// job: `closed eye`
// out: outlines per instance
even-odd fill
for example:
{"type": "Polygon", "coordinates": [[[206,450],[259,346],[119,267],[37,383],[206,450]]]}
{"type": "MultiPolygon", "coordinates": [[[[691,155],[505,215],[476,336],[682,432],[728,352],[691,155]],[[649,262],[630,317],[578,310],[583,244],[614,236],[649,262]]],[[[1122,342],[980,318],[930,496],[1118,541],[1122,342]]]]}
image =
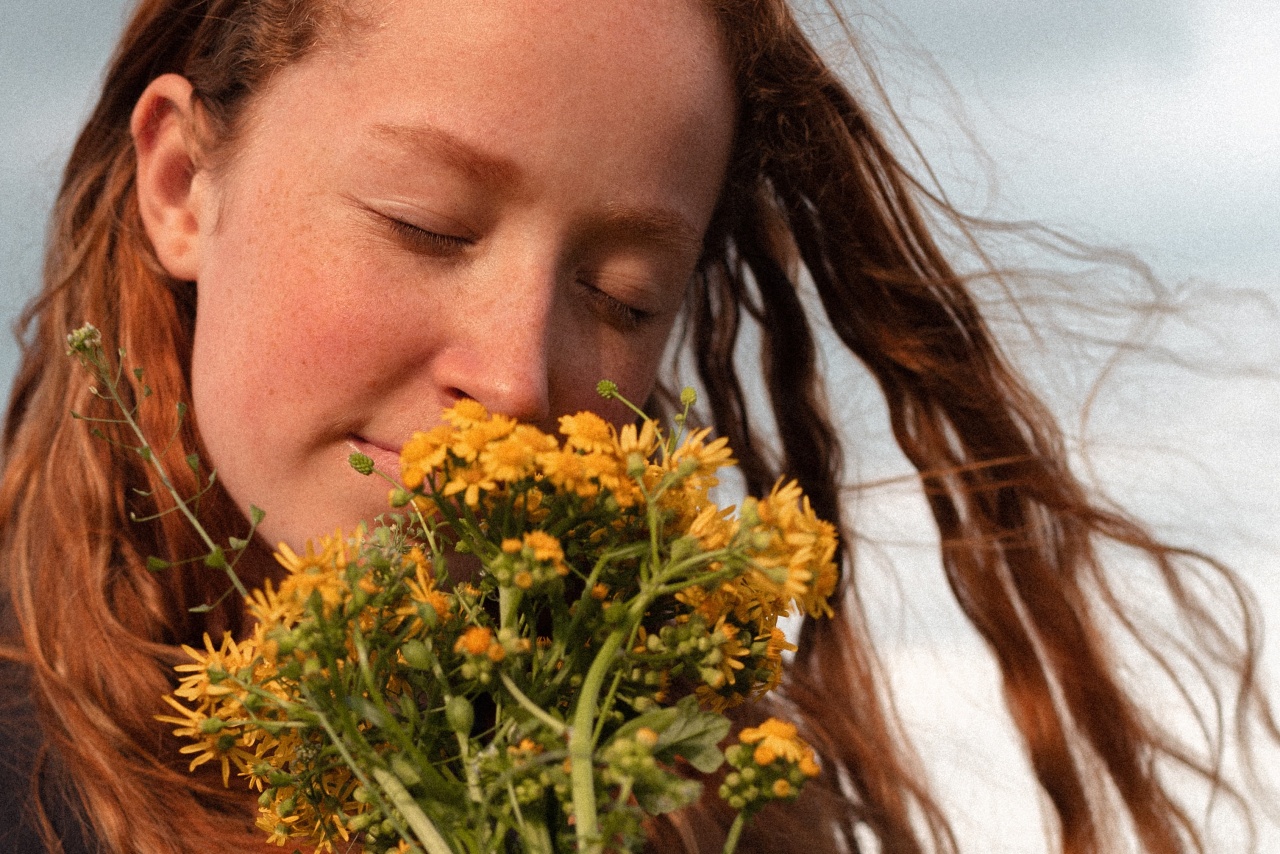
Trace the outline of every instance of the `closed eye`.
{"type": "Polygon", "coordinates": [[[387,221],[393,231],[407,246],[415,251],[435,255],[454,255],[472,244],[473,240],[463,237],[437,233],[398,219],[387,217],[387,221]]]}
{"type": "Polygon", "coordinates": [[[655,313],[638,308],[593,285],[586,281],[579,281],[594,309],[601,314],[614,325],[625,330],[633,330],[641,327],[656,316],[655,313]]]}

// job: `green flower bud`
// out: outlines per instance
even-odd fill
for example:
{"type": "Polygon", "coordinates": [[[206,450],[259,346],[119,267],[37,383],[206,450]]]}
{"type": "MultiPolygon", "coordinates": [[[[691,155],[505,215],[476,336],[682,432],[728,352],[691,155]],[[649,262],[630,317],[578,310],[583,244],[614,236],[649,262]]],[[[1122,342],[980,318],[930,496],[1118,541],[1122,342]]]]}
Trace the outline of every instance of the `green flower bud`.
{"type": "MultiPolygon", "coordinates": [[[[421,640],[413,639],[401,646],[400,653],[410,667],[419,670],[431,670],[433,665],[433,659],[427,646],[421,640]]],[[[434,616],[434,610],[429,608],[434,616]]]]}
{"type": "Polygon", "coordinates": [[[421,776],[417,768],[400,754],[395,754],[391,760],[391,769],[404,785],[410,787],[417,785],[421,782],[421,776]]]}
{"type": "Polygon", "coordinates": [[[449,725],[455,732],[465,735],[470,733],[474,724],[474,709],[472,703],[466,698],[462,696],[453,696],[447,702],[445,708],[446,719],[449,725]]]}
{"type": "Polygon", "coordinates": [[[628,454],[626,464],[626,471],[628,476],[634,479],[638,479],[644,475],[647,469],[647,461],[643,455],[638,452],[632,452],[628,454]]]}
{"type": "Polygon", "coordinates": [[[375,468],[374,461],[368,456],[362,453],[356,452],[349,455],[348,461],[352,468],[361,474],[367,476],[372,474],[375,468]]]}
{"type": "Polygon", "coordinates": [[[91,324],[87,323],[67,336],[67,346],[69,352],[77,354],[86,354],[101,345],[101,335],[98,329],[91,324]]]}
{"type": "Polygon", "coordinates": [[[211,735],[219,732],[227,726],[226,722],[216,717],[210,717],[201,722],[200,729],[203,734],[211,735]]]}

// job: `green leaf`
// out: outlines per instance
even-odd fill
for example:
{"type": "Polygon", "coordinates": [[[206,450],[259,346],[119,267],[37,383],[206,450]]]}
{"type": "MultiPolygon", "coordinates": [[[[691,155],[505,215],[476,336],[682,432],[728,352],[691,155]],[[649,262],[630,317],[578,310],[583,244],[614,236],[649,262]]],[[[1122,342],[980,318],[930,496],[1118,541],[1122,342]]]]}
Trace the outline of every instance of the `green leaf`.
{"type": "Polygon", "coordinates": [[[251,522],[255,527],[261,523],[265,517],[265,512],[256,506],[251,504],[250,509],[250,518],[251,522]]]}
{"type": "Polygon", "coordinates": [[[353,711],[374,727],[382,728],[386,726],[387,722],[385,715],[369,698],[361,696],[346,697],[346,704],[353,711]]]}
{"type": "Polygon", "coordinates": [[[675,709],[678,714],[670,725],[660,730],[655,729],[659,734],[659,740],[654,749],[654,756],[661,762],[670,763],[679,755],[698,770],[709,774],[718,769],[725,759],[718,745],[729,733],[730,721],[722,715],[701,710],[695,696],[686,696],[680,700],[675,709]]]}
{"type": "Polygon", "coordinates": [[[238,551],[247,547],[249,541],[248,540],[235,537],[229,537],[228,542],[231,549],[238,551]]]}
{"type": "Polygon", "coordinates": [[[200,465],[200,459],[198,454],[194,453],[186,456],[186,462],[188,466],[193,472],[198,474],[200,465]]]}
{"type": "Polygon", "coordinates": [[[147,558],[147,570],[154,572],[163,570],[173,566],[170,562],[154,556],[152,556],[147,558]]]}
{"type": "Polygon", "coordinates": [[[618,729],[614,735],[615,739],[632,737],[640,728],[649,728],[660,734],[673,723],[680,715],[680,711],[676,706],[654,708],[629,721],[618,729]]]}
{"type": "Polygon", "coordinates": [[[193,614],[203,614],[211,612],[214,607],[210,604],[204,604],[202,605],[196,606],[189,609],[189,612],[193,614]]]}
{"type": "Polygon", "coordinates": [[[657,779],[636,779],[633,792],[640,807],[651,816],[675,811],[697,801],[701,794],[703,787],[698,781],[685,779],[674,773],[668,773],[657,779]]]}
{"type": "Polygon", "coordinates": [[[205,557],[204,562],[206,566],[216,569],[225,569],[227,565],[225,554],[221,547],[215,546],[213,550],[205,557]]]}

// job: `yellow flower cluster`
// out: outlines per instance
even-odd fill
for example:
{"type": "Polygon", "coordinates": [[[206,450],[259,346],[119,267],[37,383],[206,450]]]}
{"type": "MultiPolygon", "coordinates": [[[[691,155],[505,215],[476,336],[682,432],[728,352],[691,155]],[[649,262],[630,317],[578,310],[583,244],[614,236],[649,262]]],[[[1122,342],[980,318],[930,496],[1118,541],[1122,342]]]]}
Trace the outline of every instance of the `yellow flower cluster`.
{"type": "MultiPolygon", "coordinates": [[[[352,563],[361,538],[348,540],[337,532],[299,555],[282,543],[276,557],[287,572],[276,587],[269,581],[246,600],[247,610],[256,622],[251,636],[238,641],[228,633],[217,646],[206,634],[204,650],[182,647],[193,662],[175,667],[182,677],[174,694],[163,698],[179,715],[158,716],[159,720],[177,725],[173,734],[193,741],[180,751],[192,755],[191,770],[211,761],[220,762],[224,786],[233,767],[254,790],[265,791],[258,822],[273,843],[284,845],[288,838],[309,838],[320,851],[332,850],[332,839],[348,840],[350,833],[345,821],[367,809],[353,797],[358,783],[347,766],[336,762],[319,777],[318,791],[300,799],[290,785],[272,785],[272,776],[317,748],[296,727],[284,726],[290,705],[299,700],[297,678],[323,667],[305,639],[299,639],[297,628],[308,616],[321,619],[360,605],[355,600],[379,589],[364,567],[352,563]],[[338,805],[323,814],[314,807],[319,800],[338,805]]],[[[424,554],[416,546],[402,557],[407,592],[387,624],[403,628],[408,639],[424,634],[424,612],[441,622],[451,615],[451,599],[437,588],[424,554]]],[[[351,648],[333,662],[338,668],[349,667],[356,654],[351,648]]],[[[367,625],[377,616],[370,610],[359,614],[358,622],[367,625]]]]}
{"type": "MultiPolygon", "coordinates": [[[[726,439],[710,439],[706,429],[692,431],[674,448],[664,441],[652,419],[618,429],[590,411],[562,417],[558,425],[563,441],[500,415],[490,415],[480,403],[466,399],[445,412],[442,426],[414,435],[401,454],[401,475],[404,486],[430,502],[457,501],[483,519],[492,521],[518,490],[523,490],[526,522],[542,521],[554,501],[570,495],[592,507],[611,506],[615,515],[598,518],[594,538],[626,525],[625,517],[640,518],[650,505],[662,514],[665,537],[674,542],[689,537],[704,558],[697,570],[717,575],[715,584],[685,586],[675,597],[688,609],[671,617],[677,625],[699,616],[705,651],[697,690],[705,706],[718,710],[772,690],[780,679],[783,652],[792,648],[775,623],[798,608],[812,616],[828,615],[837,580],[835,527],[817,518],[796,482],[778,483],[767,497],[746,500],[740,513],[718,506],[710,497],[720,469],[735,462],[726,439]],[[733,563],[736,571],[719,573],[733,563]]],[[[552,577],[545,567],[554,566],[556,575],[568,574],[560,541],[537,529],[501,541],[504,557],[490,568],[501,582],[527,589],[552,577]]],[[[654,657],[668,656],[674,645],[692,640],[655,637],[654,657]]],[[[613,586],[596,583],[597,599],[612,595],[613,586]]],[[[659,671],[652,678],[663,684],[669,674],[659,671]]]]}
{"type": "Polygon", "coordinates": [[[632,508],[644,501],[643,489],[654,490],[667,474],[681,471],[682,487],[663,494],[662,507],[675,512],[687,527],[706,502],[706,491],[718,482],[714,471],[733,462],[726,439],[707,441],[708,430],[695,432],[678,448],[653,460],[660,447],[654,422],[625,426],[619,430],[591,411],[560,417],[559,431],[564,437],[563,446],[555,437],[501,415],[492,415],[480,404],[467,398],[444,412],[445,423],[429,431],[416,433],[401,451],[401,481],[408,490],[434,489],[445,498],[461,495],[465,506],[479,508],[482,495],[499,501],[509,487],[527,479],[537,479],[561,494],[571,493],[590,500],[607,491],[620,508],[632,508]]]}
{"type": "Polygon", "coordinates": [[[800,738],[794,725],[772,717],[765,720],[759,727],[743,729],[739,736],[739,743],[726,750],[726,757],[733,770],[726,774],[720,788],[720,795],[731,807],[751,814],[769,801],[794,799],[807,779],[817,777],[821,772],[812,748],[800,738]]]}
{"type": "MultiPolygon", "coordinates": [[[[517,812],[553,794],[568,810],[577,770],[541,755],[564,747],[564,721],[599,702],[614,706],[609,721],[653,712],[655,729],[643,728],[602,748],[605,787],[675,804],[696,797],[657,749],[657,720],[709,734],[699,720],[774,689],[781,679],[783,653],[794,648],[776,623],[794,611],[827,616],[837,584],[835,529],[816,517],[797,484],[780,482],[766,495],[723,510],[710,498],[722,468],[734,463],[726,441],[694,429],[677,444],[648,420],[618,428],[589,411],[560,418],[558,438],[464,400],[445,412],[441,426],[414,435],[404,448],[394,503],[414,505],[412,518],[348,538],[335,533],[298,553],[281,544],[277,557],[286,572],[245,599],[255,627],[251,636],[192,649],[164,720],[190,742],[191,767],[220,762],[224,784],[233,770],[261,794],[259,824],[274,843],[304,838],[322,852],[354,837],[370,851],[392,851],[398,831],[387,801],[352,766],[395,776],[405,795],[425,804],[451,804],[466,779],[469,803],[494,812],[473,826],[511,820],[502,804],[513,798],[517,812]],[[481,570],[466,581],[443,582],[450,548],[477,556],[481,570]],[[477,710],[527,719],[474,734],[477,710]],[[507,749],[483,750],[483,738],[524,738],[507,749]],[[481,778],[499,781],[485,801],[473,798],[481,778]],[[670,685],[695,694],[670,706],[670,685]]],[[[747,731],[732,751],[731,800],[746,812],[769,799],[792,797],[818,769],[812,753],[788,724],[772,720],[747,731]]],[[[603,724],[574,725],[577,732],[610,732],[603,724]]],[[[712,753],[729,724],[706,745],[712,753]]]]}
{"type": "Polygon", "coordinates": [[[758,727],[742,729],[739,738],[742,743],[755,746],[752,756],[754,763],[760,766],[767,766],[779,759],[796,765],[806,776],[815,777],[821,772],[816,762],[812,748],[799,738],[796,727],[792,724],[775,718],[769,718],[758,727]]]}

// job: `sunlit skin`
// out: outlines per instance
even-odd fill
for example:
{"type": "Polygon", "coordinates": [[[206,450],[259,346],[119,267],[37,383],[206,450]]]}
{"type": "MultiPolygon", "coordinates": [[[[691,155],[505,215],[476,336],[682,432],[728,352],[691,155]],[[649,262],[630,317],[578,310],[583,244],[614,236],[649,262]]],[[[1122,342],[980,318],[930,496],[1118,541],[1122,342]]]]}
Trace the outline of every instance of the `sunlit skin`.
{"type": "Polygon", "coordinates": [[[345,460],[353,449],[369,454],[383,471],[398,472],[397,453],[412,431],[436,424],[442,408],[467,395],[498,411],[553,429],[557,415],[592,408],[621,423],[628,415],[596,397],[596,380],[611,378],[631,400],[645,400],[693,271],[722,183],[734,125],[732,83],[711,19],[698,4],[681,0],[552,3],[401,0],[381,6],[374,26],[284,69],[251,105],[244,131],[213,170],[193,151],[187,82],[170,74],[154,83],[135,111],[140,204],[160,261],[178,278],[196,281],[198,300],[192,383],[198,427],[221,480],[237,503],[265,508],[264,539],[300,547],[310,538],[386,511],[387,484],[353,473],[345,460]]]}

